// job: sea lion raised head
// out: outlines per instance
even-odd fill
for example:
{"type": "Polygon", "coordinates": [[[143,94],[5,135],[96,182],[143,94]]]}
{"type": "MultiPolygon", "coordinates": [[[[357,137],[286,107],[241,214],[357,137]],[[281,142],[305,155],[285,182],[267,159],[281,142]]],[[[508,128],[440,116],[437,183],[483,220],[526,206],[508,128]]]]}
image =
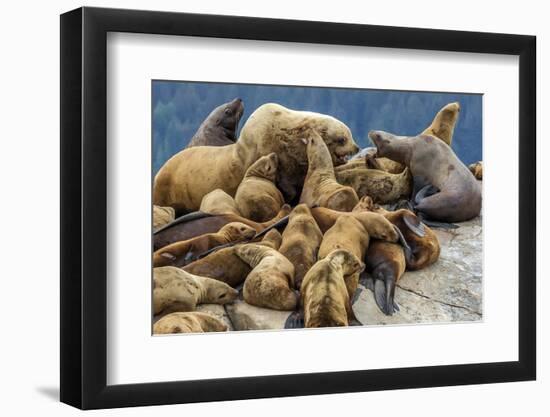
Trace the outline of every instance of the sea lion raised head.
{"type": "Polygon", "coordinates": [[[257,177],[265,179],[269,181],[275,181],[277,175],[278,161],[278,157],[276,153],[273,152],[269,154],[258,159],[246,172],[245,177],[257,177]]]}
{"type": "Polygon", "coordinates": [[[411,155],[410,145],[407,136],[397,136],[384,131],[370,131],[368,135],[371,141],[373,142],[377,149],[376,157],[385,157],[398,162],[408,165],[411,155]]]}
{"type": "Polygon", "coordinates": [[[446,105],[437,113],[430,126],[424,130],[421,134],[434,136],[440,139],[448,145],[451,146],[455,126],[459,116],[460,110],[460,105],[457,101],[446,105]]]}
{"type": "Polygon", "coordinates": [[[355,142],[349,128],[342,122],[334,118],[328,116],[325,118],[321,118],[314,128],[320,135],[330,151],[332,157],[333,165],[337,166],[345,164],[351,156],[357,153],[360,149],[355,142]]]}

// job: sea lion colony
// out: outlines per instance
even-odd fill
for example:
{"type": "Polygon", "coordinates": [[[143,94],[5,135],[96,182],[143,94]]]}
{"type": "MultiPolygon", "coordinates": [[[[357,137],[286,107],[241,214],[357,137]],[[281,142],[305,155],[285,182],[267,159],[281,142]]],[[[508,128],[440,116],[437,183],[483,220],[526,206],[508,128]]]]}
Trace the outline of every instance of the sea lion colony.
{"type": "MultiPolygon", "coordinates": [[[[481,162],[469,169],[458,158],[450,146],[460,110],[459,103],[450,103],[441,109],[427,128],[416,136],[404,137],[380,131],[370,131],[369,136],[375,147],[360,151],[346,125],[328,115],[292,110],[271,103],[261,106],[252,114],[234,143],[216,147],[199,145],[180,151],[159,170],[154,183],[154,323],[153,332],[158,334],[228,330],[221,319],[194,311],[200,303],[227,304],[238,298],[257,307],[294,312],[287,327],[326,327],[358,324],[351,307],[360,276],[372,291],[377,305],[387,315],[398,314],[399,308],[394,299],[395,288],[405,271],[425,268],[438,261],[440,250],[438,239],[430,227],[459,227],[451,222],[466,221],[479,215],[481,208],[481,162]]],[[[237,120],[243,103],[238,101],[237,120]]]]}

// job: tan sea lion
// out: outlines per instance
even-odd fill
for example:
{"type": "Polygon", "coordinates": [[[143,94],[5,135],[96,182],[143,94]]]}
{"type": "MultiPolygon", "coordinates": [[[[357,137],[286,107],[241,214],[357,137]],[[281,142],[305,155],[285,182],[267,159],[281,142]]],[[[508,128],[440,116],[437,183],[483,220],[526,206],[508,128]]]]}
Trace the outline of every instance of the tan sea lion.
{"type": "Polygon", "coordinates": [[[433,136],[424,135],[413,137],[399,137],[383,131],[370,131],[369,136],[377,147],[379,156],[386,156],[393,160],[406,164],[410,169],[414,182],[414,209],[421,217],[445,222],[457,222],[469,220],[479,215],[482,201],[481,188],[474,177],[446,143],[433,136]]]}
{"type": "Polygon", "coordinates": [[[162,227],[172,222],[175,218],[175,212],[173,208],[169,207],[161,207],[153,204],[153,230],[157,230],[162,227]]]}
{"type": "Polygon", "coordinates": [[[409,170],[406,167],[401,173],[395,174],[376,169],[371,169],[363,167],[342,171],[336,173],[336,179],[340,184],[348,186],[354,189],[358,197],[371,196],[376,203],[385,204],[395,203],[401,199],[410,197],[412,190],[412,177],[409,170]]]}
{"type": "Polygon", "coordinates": [[[230,102],[222,104],[213,110],[200,126],[189,143],[187,147],[202,146],[223,146],[235,143],[236,139],[236,134],[240,120],[244,111],[244,106],[240,98],[236,98],[230,102]]]}
{"type": "Polygon", "coordinates": [[[154,267],[166,266],[169,265],[181,267],[197,259],[198,255],[202,254],[208,250],[218,246],[233,242],[244,241],[253,238],[256,234],[256,230],[250,226],[236,222],[225,224],[217,233],[209,233],[187,240],[173,243],[162,248],[154,252],[153,257],[153,263],[154,267]]]}
{"type": "MultiPolygon", "coordinates": [[[[185,271],[198,275],[212,278],[226,283],[232,287],[236,287],[243,282],[252,269],[249,265],[236,255],[236,250],[239,245],[229,247],[220,249],[207,255],[207,256],[191,263],[182,268],[185,271]]],[[[258,244],[276,250],[280,247],[282,238],[280,233],[275,229],[271,229],[258,244]]]]}
{"type": "Polygon", "coordinates": [[[301,303],[304,313],[305,328],[346,326],[355,318],[353,312],[344,277],[361,272],[365,266],[358,258],[348,251],[344,250],[335,250],[319,261],[307,272],[302,283],[301,292],[301,303]]]}
{"type": "Polygon", "coordinates": [[[193,333],[214,332],[228,331],[227,325],[217,318],[209,314],[201,312],[174,312],[163,317],[153,325],[153,334],[160,334],[193,333]]]}
{"type": "Polygon", "coordinates": [[[154,245],[154,251],[173,243],[186,240],[208,233],[216,233],[225,225],[229,223],[236,222],[243,223],[252,227],[259,233],[283,220],[290,213],[291,209],[290,205],[285,204],[274,218],[267,222],[258,223],[240,216],[228,213],[217,215],[212,215],[200,212],[190,213],[179,218],[155,232],[153,237],[154,245]]]}
{"type": "Polygon", "coordinates": [[[205,195],[202,200],[200,206],[199,211],[210,214],[227,214],[227,213],[239,216],[242,216],[236,205],[234,198],[229,195],[221,189],[217,189],[205,195]]]}
{"type": "Polygon", "coordinates": [[[282,243],[279,252],[283,255],[294,265],[295,271],[294,281],[296,290],[300,288],[303,278],[307,272],[316,261],[318,252],[323,236],[309,208],[304,204],[300,204],[294,208],[290,215],[288,224],[282,234],[282,243]]]}
{"type": "Polygon", "coordinates": [[[290,110],[273,102],[261,106],[251,115],[243,127],[239,138],[235,144],[219,147],[208,147],[204,146],[185,149],[172,157],[159,170],[154,180],[153,198],[154,204],[174,207],[177,213],[193,211],[198,209],[204,195],[219,188],[233,197],[247,169],[260,157],[275,152],[279,159],[277,186],[282,192],[286,201],[292,201],[303,183],[307,170],[307,157],[305,148],[300,140],[305,130],[313,129],[320,134],[329,149],[334,165],[344,164],[347,156],[356,153],[358,149],[347,126],[333,117],[316,113],[290,110]]]}
{"type": "Polygon", "coordinates": [[[236,250],[237,257],[239,257],[253,268],[244,283],[243,292],[244,299],[247,303],[255,306],[280,310],[294,310],[297,304],[298,298],[296,294],[293,290],[294,286],[294,267],[291,262],[277,251],[267,247],[255,244],[247,244],[239,246],[236,250]]]}
{"type": "Polygon", "coordinates": [[[300,199],[300,203],[304,203],[311,207],[316,205],[342,211],[351,211],[358,202],[358,197],[353,188],[339,184],[336,180],[333,164],[330,153],[325,143],[320,136],[313,131],[308,133],[308,138],[303,140],[307,147],[308,165],[308,169],[300,199]]]}
{"type": "Polygon", "coordinates": [[[271,153],[260,158],[248,168],[244,177],[237,189],[235,196],[235,202],[238,209],[242,216],[257,222],[263,222],[272,219],[280,209],[284,202],[283,196],[274,183],[277,176],[278,158],[276,153],[271,153]]]}
{"type": "Polygon", "coordinates": [[[440,139],[448,145],[451,146],[453,137],[454,129],[460,113],[460,105],[457,101],[446,105],[437,113],[430,126],[429,126],[417,136],[425,135],[434,136],[440,139]]]}
{"type": "Polygon", "coordinates": [[[226,284],[217,280],[191,274],[179,268],[168,266],[153,269],[153,309],[155,315],[171,313],[177,311],[183,312],[188,311],[195,311],[197,304],[225,304],[233,301],[238,297],[238,292],[226,284]]]}
{"type": "Polygon", "coordinates": [[[477,162],[469,165],[468,167],[469,169],[477,180],[482,180],[483,178],[483,164],[481,160],[477,162]]]}
{"type": "Polygon", "coordinates": [[[349,213],[333,210],[322,207],[316,207],[311,209],[311,212],[320,229],[323,234],[327,232],[335,223],[338,218],[342,216],[352,216],[359,220],[364,226],[372,237],[381,239],[385,239],[389,236],[393,237],[396,232],[392,224],[380,214],[362,211],[353,211],[349,213]],[[393,228],[394,232],[390,234],[389,229],[393,228]]]}

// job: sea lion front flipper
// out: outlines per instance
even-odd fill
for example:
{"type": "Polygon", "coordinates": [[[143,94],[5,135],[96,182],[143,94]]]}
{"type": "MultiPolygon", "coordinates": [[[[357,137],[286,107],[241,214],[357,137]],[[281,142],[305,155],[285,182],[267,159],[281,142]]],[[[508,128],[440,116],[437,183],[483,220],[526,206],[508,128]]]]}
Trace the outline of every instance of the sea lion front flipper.
{"type": "Polygon", "coordinates": [[[284,328],[287,329],[295,329],[304,328],[305,326],[304,315],[302,310],[298,311],[295,311],[290,314],[285,322],[285,324],[284,328]]]}
{"type": "Polygon", "coordinates": [[[377,279],[375,281],[375,300],[378,306],[382,312],[386,315],[391,316],[396,311],[395,306],[394,300],[395,286],[395,280],[391,277],[385,276],[385,280],[377,279]]]}
{"type": "Polygon", "coordinates": [[[177,218],[171,222],[154,231],[153,236],[161,232],[178,224],[183,223],[207,217],[211,217],[215,215],[199,211],[194,211],[196,212],[189,213],[181,216],[177,218]]]}
{"type": "Polygon", "coordinates": [[[433,195],[439,192],[439,189],[438,189],[430,184],[427,184],[418,191],[414,196],[414,200],[415,204],[419,204],[421,200],[425,198],[433,195]]]}
{"type": "Polygon", "coordinates": [[[403,216],[403,220],[406,226],[415,234],[420,237],[425,237],[426,234],[424,225],[417,216],[415,216],[409,213],[407,213],[403,216]]]}
{"type": "Polygon", "coordinates": [[[386,286],[384,281],[377,278],[374,282],[374,297],[377,305],[381,311],[385,314],[386,310],[386,286]]]}

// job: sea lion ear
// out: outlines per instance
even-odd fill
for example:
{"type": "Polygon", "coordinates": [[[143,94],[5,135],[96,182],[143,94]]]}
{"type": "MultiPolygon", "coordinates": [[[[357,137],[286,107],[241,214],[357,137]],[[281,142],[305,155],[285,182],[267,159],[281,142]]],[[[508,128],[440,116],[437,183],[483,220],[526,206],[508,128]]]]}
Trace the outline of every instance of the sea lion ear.
{"type": "Polygon", "coordinates": [[[425,229],[424,225],[420,220],[418,217],[411,213],[405,213],[403,217],[403,220],[406,226],[415,234],[420,237],[425,237],[425,229]]]}

